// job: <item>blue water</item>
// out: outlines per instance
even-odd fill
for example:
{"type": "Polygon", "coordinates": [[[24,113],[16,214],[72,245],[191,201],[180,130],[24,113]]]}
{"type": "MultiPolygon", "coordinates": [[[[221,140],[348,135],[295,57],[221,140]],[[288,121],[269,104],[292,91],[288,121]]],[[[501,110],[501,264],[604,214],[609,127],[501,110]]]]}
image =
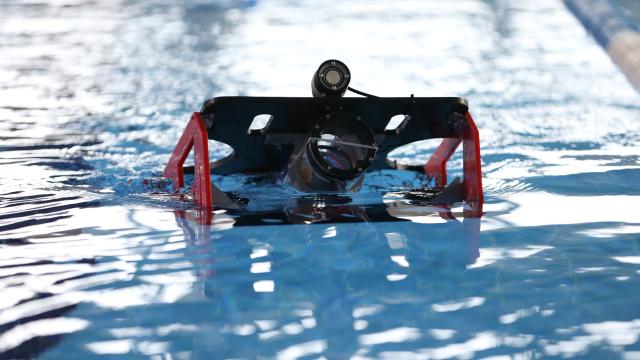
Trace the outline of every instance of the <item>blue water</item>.
{"type": "MultiPolygon", "coordinates": [[[[640,358],[640,104],[640,99],[615,66],[558,0],[363,1],[183,1],[171,6],[164,2],[0,1],[0,357],[87,358],[106,356],[164,359],[253,358],[525,359],[545,357],[640,358]],[[456,220],[444,220],[434,212],[401,202],[392,192],[421,180],[407,173],[372,173],[346,212],[358,223],[287,224],[281,213],[250,218],[217,211],[211,227],[196,225],[191,201],[167,193],[169,185],[158,177],[189,116],[208,97],[223,95],[308,95],[311,74],[322,60],[334,57],[349,63],[356,88],[381,96],[465,96],[481,134],[486,215],[480,220],[464,219],[455,208],[456,220]]],[[[271,185],[256,185],[241,176],[215,180],[222,188],[256,195],[264,205],[281,198],[271,185]]],[[[430,141],[396,151],[398,161],[421,163],[435,146],[430,141]]],[[[305,199],[290,193],[289,209],[295,210],[305,199]]],[[[229,149],[212,143],[212,157],[222,157],[229,149]]],[[[453,158],[450,174],[461,174],[460,156],[453,158]]]]}

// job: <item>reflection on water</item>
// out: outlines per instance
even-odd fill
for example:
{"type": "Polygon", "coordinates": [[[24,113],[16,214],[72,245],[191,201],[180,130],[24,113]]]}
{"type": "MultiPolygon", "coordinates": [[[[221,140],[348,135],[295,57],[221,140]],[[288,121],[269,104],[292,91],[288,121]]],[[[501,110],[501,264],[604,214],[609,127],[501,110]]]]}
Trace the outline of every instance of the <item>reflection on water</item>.
{"type": "MultiPolygon", "coordinates": [[[[640,138],[638,97],[612,63],[559,2],[474,0],[450,2],[409,0],[321,2],[188,1],[173,5],[150,2],[0,2],[0,353],[6,357],[83,358],[125,354],[178,358],[308,357],[343,358],[435,358],[577,356],[596,358],[639,356],[640,311],[634,300],[640,277],[638,197],[640,138]],[[421,179],[402,171],[369,174],[360,193],[323,202],[247,177],[214,178],[221,188],[258,200],[249,211],[216,210],[211,226],[201,225],[189,201],[166,193],[170,186],[157,178],[191,111],[198,109],[205,98],[221,94],[292,95],[308,94],[308,79],[316,64],[331,56],[351,63],[354,86],[378,95],[465,96],[479,125],[483,151],[486,215],[480,220],[462,218],[462,208],[421,207],[394,196],[402,188],[419,186],[421,179]]],[[[412,162],[425,160],[434,146],[422,143],[397,150],[393,157],[412,162]]],[[[461,157],[455,156],[450,171],[452,178],[461,174],[461,157]]],[[[224,147],[212,143],[212,156],[223,157],[224,147]]]]}

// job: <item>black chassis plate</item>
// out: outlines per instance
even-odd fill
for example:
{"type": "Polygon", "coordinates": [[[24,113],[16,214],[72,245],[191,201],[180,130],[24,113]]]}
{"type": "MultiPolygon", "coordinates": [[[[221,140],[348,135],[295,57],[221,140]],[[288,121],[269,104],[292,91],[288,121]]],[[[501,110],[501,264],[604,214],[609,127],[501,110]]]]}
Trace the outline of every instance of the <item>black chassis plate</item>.
{"type": "Polygon", "coordinates": [[[466,99],[455,97],[441,97],[345,98],[278,97],[217,97],[207,100],[204,104],[201,111],[207,130],[209,139],[225,143],[233,148],[233,154],[212,164],[212,173],[217,174],[276,172],[285,170],[295,144],[306,139],[312,128],[319,119],[330,113],[339,111],[350,113],[361,118],[376,133],[376,141],[379,147],[373,164],[367,171],[394,168],[393,164],[387,160],[388,153],[398,147],[420,140],[459,136],[451,115],[455,113],[464,115],[469,109],[466,99]],[[265,131],[254,132],[250,134],[248,130],[255,116],[266,113],[273,117],[265,131]],[[398,131],[385,133],[385,127],[394,115],[409,115],[408,119],[398,131]]]}

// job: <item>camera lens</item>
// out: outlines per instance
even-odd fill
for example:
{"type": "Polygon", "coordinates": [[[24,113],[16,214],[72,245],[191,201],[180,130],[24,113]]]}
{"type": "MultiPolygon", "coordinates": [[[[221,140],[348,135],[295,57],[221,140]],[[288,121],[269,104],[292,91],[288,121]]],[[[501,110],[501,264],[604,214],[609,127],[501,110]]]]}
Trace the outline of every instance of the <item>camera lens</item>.
{"type": "Polygon", "coordinates": [[[338,85],[342,80],[342,74],[339,72],[333,69],[330,70],[325,73],[324,78],[329,85],[334,86],[338,85]]]}
{"type": "Polygon", "coordinates": [[[341,112],[337,112],[328,115],[317,123],[310,136],[307,146],[308,157],[313,169],[322,176],[334,179],[349,180],[354,178],[361,174],[371,165],[377,149],[373,132],[367,125],[352,114],[341,112]]]}
{"type": "Polygon", "coordinates": [[[312,89],[312,93],[314,97],[340,97],[344,95],[348,87],[350,79],[350,72],[346,65],[340,61],[336,60],[327,60],[320,65],[318,69],[314,74],[311,85],[312,89]]]}
{"type": "Polygon", "coordinates": [[[343,141],[338,136],[331,134],[322,134],[320,137],[321,140],[317,140],[317,145],[320,154],[325,162],[334,169],[343,170],[348,170],[353,166],[352,159],[355,158],[343,150],[338,144],[343,141]]]}

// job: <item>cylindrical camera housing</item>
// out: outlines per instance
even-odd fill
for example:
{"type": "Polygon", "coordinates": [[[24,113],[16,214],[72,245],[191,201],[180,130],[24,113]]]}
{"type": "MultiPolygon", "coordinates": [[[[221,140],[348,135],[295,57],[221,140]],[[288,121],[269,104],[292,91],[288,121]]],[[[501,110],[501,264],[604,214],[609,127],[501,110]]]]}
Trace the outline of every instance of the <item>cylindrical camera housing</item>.
{"type": "Polygon", "coordinates": [[[313,97],[342,97],[348,88],[351,76],[350,72],[346,65],[340,61],[333,59],[322,63],[314,74],[311,85],[313,97]]]}
{"type": "Polygon", "coordinates": [[[333,112],[320,119],[310,133],[306,142],[296,147],[289,164],[287,179],[290,184],[302,191],[325,192],[359,191],[365,172],[373,162],[377,149],[374,132],[364,122],[352,114],[341,112],[333,112]]]}

